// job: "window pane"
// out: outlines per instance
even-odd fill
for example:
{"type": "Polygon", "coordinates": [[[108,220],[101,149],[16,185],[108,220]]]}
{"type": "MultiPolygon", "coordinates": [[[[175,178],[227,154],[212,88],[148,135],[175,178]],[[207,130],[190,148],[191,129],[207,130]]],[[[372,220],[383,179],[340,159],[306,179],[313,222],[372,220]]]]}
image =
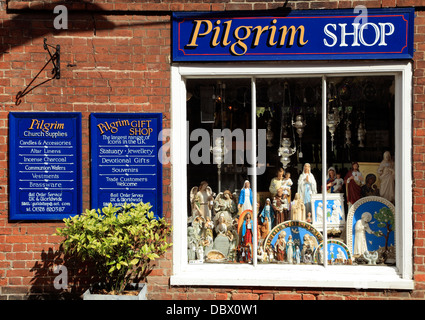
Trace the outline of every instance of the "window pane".
{"type": "Polygon", "coordinates": [[[252,248],[253,238],[252,204],[253,200],[249,183],[250,179],[248,170],[250,166],[247,151],[250,147],[248,138],[251,127],[251,88],[250,79],[188,79],[186,83],[187,87],[187,116],[189,135],[189,162],[187,167],[188,177],[188,259],[190,263],[205,262],[242,262],[251,263],[253,256],[252,248]],[[248,187],[245,192],[244,186],[248,187]]]}
{"type": "Polygon", "coordinates": [[[317,193],[320,187],[321,141],[321,78],[309,78],[285,79],[257,79],[257,127],[266,131],[266,154],[267,164],[265,173],[257,177],[260,208],[258,220],[259,226],[259,254],[263,257],[261,262],[266,263],[293,264],[311,264],[318,263],[313,254],[322,240],[322,234],[312,225],[311,206],[311,194],[317,193]],[[304,166],[310,170],[303,175],[304,166]]]}
{"type": "Polygon", "coordinates": [[[328,236],[332,241],[328,245],[328,260],[330,264],[340,263],[349,258],[353,264],[395,264],[394,229],[395,174],[393,159],[395,148],[394,76],[371,76],[367,77],[328,77],[328,101],[327,112],[328,146],[327,150],[328,172],[328,191],[333,198],[337,194],[344,196],[344,203],[339,211],[339,204],[331,200],[328,204],[328,236]],[[340,211],[345,212],[345,219],[340,215],[340,211]],[[345,252],[347,247],[351,257],[345,252]]]}

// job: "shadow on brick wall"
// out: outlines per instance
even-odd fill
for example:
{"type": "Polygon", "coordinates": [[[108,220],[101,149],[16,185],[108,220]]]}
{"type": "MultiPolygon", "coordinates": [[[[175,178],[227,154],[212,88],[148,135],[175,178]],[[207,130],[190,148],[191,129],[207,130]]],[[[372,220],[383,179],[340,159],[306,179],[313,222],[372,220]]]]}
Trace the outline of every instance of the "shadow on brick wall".
{"type": "Polygon", "coordinates": [[[39,261],[36,261],[30,271],[33,272],[34,275],[30,282],[30,288],[26,299],[31,300],[75,300],[80,299],[83,292],[93,283],[97,281],[97,277],[92,272],[89,264],[85,264],[80,261],[70,257],[64,256],[63,252],[49,248],[47,251],[43,250],[39,261]]]}

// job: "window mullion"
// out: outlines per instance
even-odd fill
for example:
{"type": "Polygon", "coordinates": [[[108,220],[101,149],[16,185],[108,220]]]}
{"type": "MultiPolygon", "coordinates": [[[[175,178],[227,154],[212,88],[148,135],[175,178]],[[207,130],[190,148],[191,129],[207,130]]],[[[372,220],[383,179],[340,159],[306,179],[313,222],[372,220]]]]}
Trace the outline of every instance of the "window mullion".
{"type": "Polygon", "coordinates": [[[327,203],[326,198],[327,194],[326,189],[327,191],[327,175],[326,177],[327,169],[327,83],[326,76],[322,76],[322,200],[324,213],[323,216],[323,263],[324,267],[327,267],[327,217],[326,213],[327,203]]]}
{"type": "Polygon", "coordinates": [[[252,211],[253,215],[253,253],[252,255],[254,268],[257,264],[257,252],[258,236],[257,232],[258,230],[257,226],[258,222],[257,215],[258,215],[257,208],[257,162],[256,147],[257,143],[256,138],[257,131],[256,118],[256,84],[255,79],[253,76],[251,79],[251,124],[252,128],[251,133],[251,154],[252,176],[252,181],[251,185],[252,189],[253,197],[252,211]]]}

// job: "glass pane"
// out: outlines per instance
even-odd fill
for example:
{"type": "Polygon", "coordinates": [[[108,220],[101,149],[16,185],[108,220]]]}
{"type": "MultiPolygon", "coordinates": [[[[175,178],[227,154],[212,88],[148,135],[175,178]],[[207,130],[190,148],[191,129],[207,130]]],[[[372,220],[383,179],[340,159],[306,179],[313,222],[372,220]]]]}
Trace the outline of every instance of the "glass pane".
{"type": "Polygon", "coordinates": [[[321,149],[322,143],[321,130],[321,78],[295,78],[285,79],[257,79],[257,127],[266,131],[266,169],[264,174],[258,176],[257,183],[258,196],[260,209],[258,218],[259,230],[259,244],[258,249],[261,263],[296,264],[300,265],[320,263],[314,254],[323,238],[319,230],[313,226],[313,220],[311,206],[312,195],[317,193],[321,184],[321,149]]]}
{"type": "Polygon", "coordinates": [[[252,206],[253,200],[252,193],[249,183],[249,158],[247,151],[250,147],[248,138],[251,127],[251,79],[188,79],[186,83],[187,89],[187,116],[189,140],[189,162],[187,166],[188,180],[188,257],[189,263],[237,263],[251,263],[253,258],[253,244],[254,228],[252,216],[252,206]]]}
{"type": "Polygon", "coordinates": [[[328,83],[327,127],[328,131],[327,149],[329,202],[327,207],[328,257],[328,264],[395,264],[394,228],[395,172],[392,158],[395,150],[394,87],[394,76],[370,76],[368,77],[332,77],[327,79],[328,83]],[[341,195],[344,201],[341,207],[339,201],[341,195]]]}

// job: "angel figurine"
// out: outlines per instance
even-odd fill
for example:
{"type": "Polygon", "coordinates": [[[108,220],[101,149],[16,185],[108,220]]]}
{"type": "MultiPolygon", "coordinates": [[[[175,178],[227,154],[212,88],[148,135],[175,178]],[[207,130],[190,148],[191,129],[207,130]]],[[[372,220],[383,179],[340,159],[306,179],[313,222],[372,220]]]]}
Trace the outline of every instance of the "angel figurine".
{"type": "Polygon", "coordinates": [[[190,221],[193,221],[198,215],[204,219],[208,218],[211,219],[213,214],[211,213],[212,207],[212,202],[211,200],[214,195],[211,188],[206,181],[202,181],[199,187],[193,187],[190,192],[190,200],[191,204],[192,214],[190,221]]]}
{"type": "Polygon", "coordinates": [[[217,196],[214,202],[214,210],[216,215],[222,214],[227,218],[225,219],[230,218],[231,219],[237,214],[238,210],[232,194],[229,190],[225,190],[224,192],[220,192],[217,196]]]}

